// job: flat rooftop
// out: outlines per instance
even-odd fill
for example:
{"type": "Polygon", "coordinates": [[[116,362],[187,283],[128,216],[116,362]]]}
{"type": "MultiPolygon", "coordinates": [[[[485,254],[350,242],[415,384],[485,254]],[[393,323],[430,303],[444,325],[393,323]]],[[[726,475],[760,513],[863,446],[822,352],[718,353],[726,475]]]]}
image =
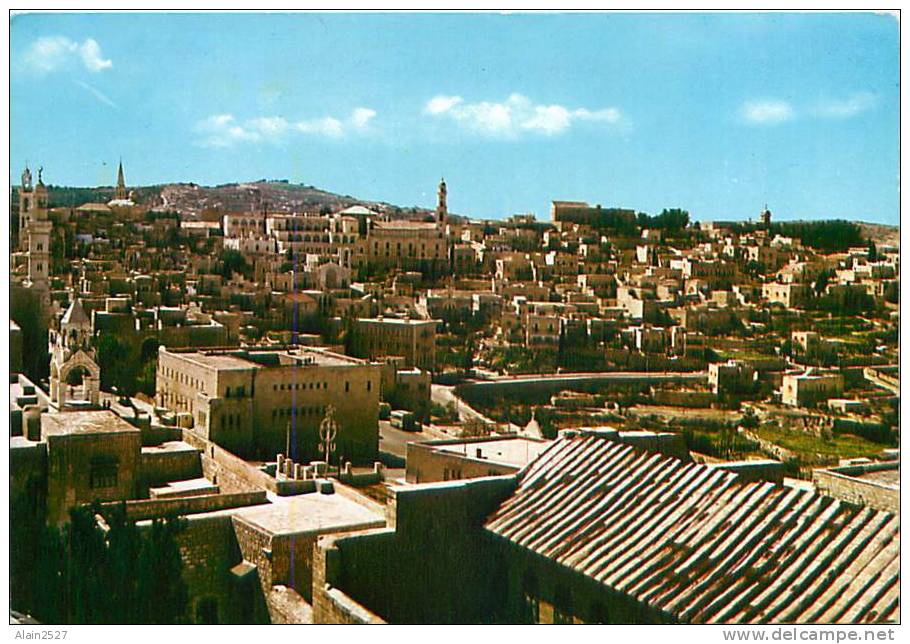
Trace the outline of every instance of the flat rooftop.
{"type": "Polygon", "coordinates": [[[386,522],[383,510],[378,504],[374,509],[364,503],[359,503],[338,492],[336,483],[336,492],[332,494],[324,494],[317,492],[287,497],[276,497],[271,504],[247,507],[233,512],[237,518],[272,535],[288,535],[317,534],[357,530],[385,526],[386,522]]]}
{"type": "Polygon", "coordinates": [[[380,324],[409,325],[413,326],[422,325],[437,325],[439,321],[434,319],[426,320],[420,319],[384,317],[382,318],[358,318],[358,323],[373,324],[380,324]]]}
{"type": "Polygon", "coordinates": [[[57,436],[103,434],[140,434],[140,430],[119,417],[114,412],[107,410],[95,410],[91,411],[80,411],[41,414],[41,437],[57,436]]]}
{"type": "Polygon", "coordinates": [[[35,403],[44,409],[50,407],[50,402],[45,392],[30,381],[27,377],[22,374],[12,374],[10,384],[10,399],[11,407],[16,407],[20,398],[24,401],[33,398],[37,399],[35,403]],[[31,393],[26,393],[27,388],[31,393]]]}
{"type": "Polygon", "coordinates": [[[242,370],[289,367],[326,366],[351,366],[367,364],[367,361],[315,347],[303,347],[294,349],[278,348],[246,349],[233,349],[205,351],[177,351],[168,353],[207,368],[219,370],[242,370]]]}
{"type": "Polygon", "coordinates": [[[425,444],[439,451],[454,453],[474,459],[480,459],[498,463],[520,467],[535,459],[550,443],[526,438],[508,438],[495,440],[434,443],[425,444]]]}
{"type": "Polygon", "coordinates": [[[858,476],[861,480],[867,480],[891,486],[900,489],[900,470],[896,466],[894,469],[888,470],[869,471],[858,476]]]}
{"type": "Polygon", "coordinates": [[[145,454],[153,454],[165,452],[171,453],[186,452],[199,452],[199,449],[181,440],[177,440],[173,441],[166,441],[158,445],[150,446],[143,446],[141,450],[145,454]]]}

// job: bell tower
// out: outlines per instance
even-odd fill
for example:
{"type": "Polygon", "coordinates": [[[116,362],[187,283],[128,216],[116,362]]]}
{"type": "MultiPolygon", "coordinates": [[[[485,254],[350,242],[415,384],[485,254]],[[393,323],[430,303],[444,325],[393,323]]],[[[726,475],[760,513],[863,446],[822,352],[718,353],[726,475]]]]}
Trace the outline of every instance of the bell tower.
{"type": "Polygon", "coordinates": [[[32,185],[32,175],[30,169],[27,164],[22,174],[21,185],[19,193],[19,216],[18,245],[20,250],[25,251],[29,250],[29,233],[35,220],[46,219],[46,211],[48,203],[48,191],[42,180],[43,168],[39,168],[37,185],[32,185]]]}
{"type": "Polygon", "coordinates": [[[760,221],[762,228],[766,229],[770,229],[771,219],[772,214],[766,203],[764,208],[760,214],[760,221]]]}
{"type": "Polygon", "coordinates": [[[436,210],[436,220],[437,224],[445,224],[447,217],[447,187],[444,178],[442,178],[438,188],[438,202],[436,210]]]}

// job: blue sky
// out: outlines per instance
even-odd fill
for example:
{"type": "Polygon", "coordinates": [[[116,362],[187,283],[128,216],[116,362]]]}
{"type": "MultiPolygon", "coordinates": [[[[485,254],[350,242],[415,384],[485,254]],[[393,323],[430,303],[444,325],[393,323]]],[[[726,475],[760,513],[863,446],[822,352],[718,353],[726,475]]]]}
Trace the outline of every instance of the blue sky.
{"type": "Polygon", "coordinates": [[[17,181],[24,161],[44,166],[46,182],[70,185],[111,185],[120,156],[130,184],[188,181],[207,184],[281,177],[361,198],[432,207],[440,175],[448,181],[450,210],[476,217],[499,218],[528,210],[545,219],[552,199],[576,199],[651,212],[680,205],[702,220],[755,217],[766,201],[779,219],[835,217],[897,224],[899,215],[899,27],[894,18],[869,14],[549,15],[153,14],[45,14],[15,16],[11,24],[11,180],[17,181]]]}

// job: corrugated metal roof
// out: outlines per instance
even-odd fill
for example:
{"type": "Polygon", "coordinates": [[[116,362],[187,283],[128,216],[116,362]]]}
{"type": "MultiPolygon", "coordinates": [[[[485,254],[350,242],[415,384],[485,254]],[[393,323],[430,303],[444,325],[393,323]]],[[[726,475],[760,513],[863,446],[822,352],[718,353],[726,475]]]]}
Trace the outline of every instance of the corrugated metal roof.
{"type": "Polygon", "coordinates": [[[817,493],[765,483],[738,483],[733,473],[642,451],[597,436],[562,437],[522,472],[518,488],[487,522],[486,529],[524,548],[555,561],[687,623],[851,623],[899,620],[899,517],[885,512],[853,506],[817,493]]]}

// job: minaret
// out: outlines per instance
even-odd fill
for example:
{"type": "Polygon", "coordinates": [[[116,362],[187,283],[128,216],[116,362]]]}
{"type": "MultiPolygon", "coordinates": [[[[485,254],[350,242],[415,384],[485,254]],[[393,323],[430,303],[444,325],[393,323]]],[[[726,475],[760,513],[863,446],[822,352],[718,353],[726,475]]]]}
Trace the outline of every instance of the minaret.
{"type": "Polygon", "coordinates": [[[444,178],[442,178],[439,185],[438,192],[438,202],[436,210],[436,222],[439,224],[445,224],[447,216],[447,187],[444,178]]]}
{"type": "Polygon", "coordinates": [[[28,226],[34,204],[34,193],[31,172],[27,163],[25,169],[22,174],[21,186],[19,192],[18,245],[20,250],[27,250],[28,234],[28,226]]]}
{"type": "Polygon", "coordinates": [[[114,200],[127,200],[128,196],[127,194],[122,164],[122,160],[121,160],[118,167],[118,172],[117,185],[114,196],[114,200]]]}

